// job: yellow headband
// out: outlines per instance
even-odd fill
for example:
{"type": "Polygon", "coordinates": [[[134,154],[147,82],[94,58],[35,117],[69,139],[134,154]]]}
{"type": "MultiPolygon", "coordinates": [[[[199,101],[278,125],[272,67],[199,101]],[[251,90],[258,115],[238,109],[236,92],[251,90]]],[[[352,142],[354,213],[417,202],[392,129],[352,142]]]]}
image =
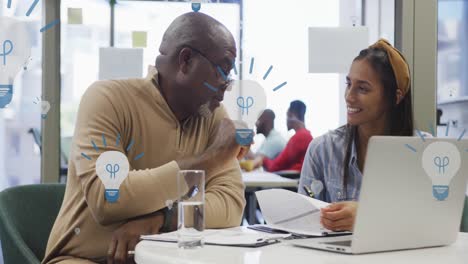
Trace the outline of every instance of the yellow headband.
{"type": "Polygon", "coordinates": [[[398,88],[402,93],[403,97],[407,93],[410,87],[410,74],[409,67],[403,55],[386,40],[385,39],[381,39],[374,44],[369,47],[372,48],[376,48],[384,50],[387,54],[388,57],[395,76],[398,88]]]}

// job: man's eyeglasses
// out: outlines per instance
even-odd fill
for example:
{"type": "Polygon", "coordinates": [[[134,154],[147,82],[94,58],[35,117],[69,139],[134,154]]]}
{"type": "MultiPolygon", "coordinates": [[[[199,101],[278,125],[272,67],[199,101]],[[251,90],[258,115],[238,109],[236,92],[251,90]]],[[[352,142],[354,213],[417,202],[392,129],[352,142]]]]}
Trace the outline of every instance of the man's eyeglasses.
{"type": "Polygon", "coordinates": [[[225,90],[230,91],[234,80],[232,79],[232,75],[226,71],[221,67],[217,64],[212,61],[202,52],[197,49],[187,45],[184,46],[187,47],[191,49],[200,55],[209,62],[214,68],[216,73],[216,77],[220,80],[221,78],[224,83],[221,87],[221,88],[224,92],[225,90]]]}

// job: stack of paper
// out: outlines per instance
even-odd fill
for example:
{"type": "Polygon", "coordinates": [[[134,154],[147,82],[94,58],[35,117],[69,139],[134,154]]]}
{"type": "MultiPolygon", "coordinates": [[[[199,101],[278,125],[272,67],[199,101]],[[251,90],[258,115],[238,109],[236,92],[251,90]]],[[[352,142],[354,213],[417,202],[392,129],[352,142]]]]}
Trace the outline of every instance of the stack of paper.
{"type": "MultiPolygon", "coordinates": [[[[210,229],[204,230],[202,235],[204,239],[205,244],[212,245],[234,246],[249,247],[257,247],[279,242],[279,240],[292,236],[289,234],[267,234],[246,229],[247,228],[235,227],[237,228],[221,229],[210,229]]],[[[177,231],[167,233],[141,236],[141,240],[148,240],[166,242],[177,242],[177,231]]]]}

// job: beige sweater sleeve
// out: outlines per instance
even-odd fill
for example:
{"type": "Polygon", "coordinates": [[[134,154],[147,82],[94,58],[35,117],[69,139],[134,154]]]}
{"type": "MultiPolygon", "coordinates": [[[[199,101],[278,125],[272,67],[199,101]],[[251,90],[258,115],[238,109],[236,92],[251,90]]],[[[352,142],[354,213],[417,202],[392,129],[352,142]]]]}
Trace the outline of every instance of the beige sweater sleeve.
{"type": "MultiPolygon", "coordinates": [[[[237,226],[241,224],[245,203],[244,192],[245,188],[242,179],[241,171],[237,160],[234,158],[221,169],[211,172],[209,171],[207,176],[206,193],[205,197],[206,201],[206,228],[221,228],[237,226]]],[[[223,118],[229,118],[223,106],[215,110],[215,116],[210,131],[210,139],[214,139],[217,126],[223,118]]]]}
{"type": "Polygon", "coordinates": [[[179,170],[177,163],[173,161],[156,168],[138,171],[132,170],[120,186],[120,196],[117,202],[113,203],[107,202],[104,197],[105,187],[96,174],[95,163],[100,154],[106,151],[119,151],[126,154],[124,143],[125,123],[125,114],[111,96],[108,89],[102,89],[110,82],[97,82],[88,89],[81,101],[78,114],[74,139],[74,149],[72,156],[76,165],[76,175],[79,179],[84,197],[92,215],[99,224],[106,225],[154,212],[165,207],[165,203],[168,198],[176,197],[177,193],[176,182],[176,175],[179,170]],[[92,160],[85,159],[81,153],[87,154],[92,160]],[[104,145],[102,141],[103,135],[109,144],[104,145]],[[97,151],[92,142],[98,147],[97,151]],[[122,138],[118,140],[119,134],[122,138]],[[118,141],[122,142],[117,145],[118,141]]]}
{"type": "Polygon", "coordinates": [[[215,173],[209,179],[207,183],[205,196],[206,202],[206,228],[223,228],[237,226],[241,224],[245,204],[244,193],[244,186],[242,180],[238,163],[236,160],[232,160],[225,168],[215,173]]]}

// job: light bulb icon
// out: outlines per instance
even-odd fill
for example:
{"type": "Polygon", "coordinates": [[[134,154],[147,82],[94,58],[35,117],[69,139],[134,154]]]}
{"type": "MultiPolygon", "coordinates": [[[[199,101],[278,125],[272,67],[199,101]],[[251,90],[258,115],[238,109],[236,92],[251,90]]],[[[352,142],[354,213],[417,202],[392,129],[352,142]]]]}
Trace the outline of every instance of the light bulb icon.
{"type": "Polygon", "coordinates": [[[46,119],[47,117],[47,115],[51,107],[50,103],[47,101],[41,101],[41,106],[40,104],[41,109],[41,113],[42,119],[46,119]]]}
{"type": "Polygon", "coordinates": [[[257,119],[264,110],[265,110],[267,101],[264,89],[258,82],[251,80],[237,80],[233,82],[232,89],[230,92],[225,94],[225,97],[223,102],[227,109],[230,116],[233,119],[242,121],[246,123],[248,128],[253,128],[257,119]]]}
{"type": "Polygon", "coordinates": [[[252,96],[242,97],[244,96],[239,96],[237,99],[237,104],[238,106],[241,110],[242,115],[246,114],[247,116],[249,113],[249,108],[251,108],[254,104],[254,100],[252,96]]]}
{"type": "Polygon", "coordinates": [[[31,42],[29,38],[28,30],[25,23],[10,17],[0,17],[0,108],[4,108],[11,102],[13,95],[13,83],[18,73],[22,69],[28,64],[31,53],[31,42]]]}
{"type": "Polygon", "coordinates": [[[122,152],[116,151],[108,151],[101,154],[98,158],[96,162],[96,172],[98,176],[101,180],[105,187],[105,197],[108,202],[114,203],[118,200],[119,196],[119,190],[120,186],[125,179],[128,175],[130,167],[129,162],[127,158],[122,152]]]}
{"type": "Polygon", "coordinates": [[[459,151],[454,144],[447,142],[434,142],[425,148],[422,157],[422,165],[427,175],[431,178],[433,187],[432,190],[433,195],[437,200],[442,201],[448,197],[450,188],[449,186],[452,179],[457,173],[461,164],[461,156],[459,151]]]}
{"type": "Polygon", "coordinates": [[[201,0],[193,0],[192,3],[192,10],[195,12],[199,12],[199,11],[201,8],[201,0]]]}
{"type": "Polygon", "coordinates": [[[230,92],[225,94],[224,103],[231,118],[236,120],[236,140],[239,145],[244,146],[248,146],[252,144],[255,133],[253,128],[257,119],[266,107],[266,95],[264,89],[258,82],[251,80],[237,80],[233,82],[232,89],[230,92]]]}
{"type": "Polygon", "coordinates": [[[322,181],[313,179],[310,186],[310,189],[314,196],[315,197],[321,193],[324,187],[322,181]]]}
{"type": "Polygon", "coordinates": [[[249,146],[252,144],[254,135],[255,135],[254,130],[248,128],[246,123],[242,121],[238,120],[234,120],[233,122],[235,126],[236,130],[236,142],[241,146],[249,146]]]}

